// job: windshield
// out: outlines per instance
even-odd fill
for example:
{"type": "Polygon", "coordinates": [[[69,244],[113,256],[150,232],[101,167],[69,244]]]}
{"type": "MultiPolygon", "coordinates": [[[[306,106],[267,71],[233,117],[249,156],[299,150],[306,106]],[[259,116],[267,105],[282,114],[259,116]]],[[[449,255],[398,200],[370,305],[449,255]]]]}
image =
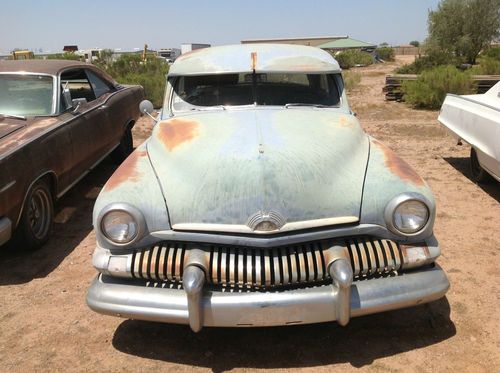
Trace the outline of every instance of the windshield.
{"type": "Polygon", "coordinates": [[[52,114],[53,100],[53,79],[51,76],[33,75],[8,74],[0,74],[0,114],[25,116],[40,115],[48,115],[52,114]]]}
{"type": "Polygon", "coordinates": [[[181,76],[175,80],[172,107],[173,111],[200,110],[206,109],[211,107],[249,105],[282,106],[287,105],[308,105],[334,107],[339,106],[342,89],[342,82],[340,74],[273,73],[260,74],[241,73],[239,74],[221,74],[213,75],[181,76]]]}

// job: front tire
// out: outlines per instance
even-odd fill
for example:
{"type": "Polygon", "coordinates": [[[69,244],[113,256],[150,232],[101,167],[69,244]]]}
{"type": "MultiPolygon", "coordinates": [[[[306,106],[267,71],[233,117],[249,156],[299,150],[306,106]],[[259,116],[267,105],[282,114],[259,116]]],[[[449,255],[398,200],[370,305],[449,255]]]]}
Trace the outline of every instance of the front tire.
{"type": "Polygon", "coordinates": [[[15,245],[21,249],[30,251],[38,249],[48,241],[53,222],[54,212],[52,193],[48,184],[45,180],[38,180],[29,191],[23,206],[23,209],[19,224],[14,235],[14,239],[15,245]]]}
{"type": "Polygon", "coordinates": [[[491,177],[481,166],[478,159],[477,154],[477,153],[474,148],[471,147],[470,158],[470,164],[472,177],[475,182],[480,183],[486,183],[491,181],[491,177]]]}
{"type": "Polygon", "coordinates": [[[119,145],[111,154],[112,158],[116,163],[120,164],[132,153],[133,149],[133,138],[132,134],[131,127],[128,127],[125,131],[123,135],[119,145]]]}

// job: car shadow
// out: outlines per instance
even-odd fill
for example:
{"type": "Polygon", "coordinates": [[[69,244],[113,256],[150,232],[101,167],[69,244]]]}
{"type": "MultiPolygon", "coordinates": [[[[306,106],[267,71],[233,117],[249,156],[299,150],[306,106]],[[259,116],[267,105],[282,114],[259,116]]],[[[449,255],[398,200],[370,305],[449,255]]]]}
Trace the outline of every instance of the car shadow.
{"type": "Polygon", "coordinates": [[[267,368],[294,368],[323,366],[335,364],[348,363],[355,367],[362,367],[382,358],[435,344],[452,337],[456,334],[455,324],[450,320],[450,306],[446,297],[430,304],[352,319],[346,327],[342,327],[335,323],[327,323],[298,326],[255,328],[204,328],[198,333],[194,333],[186,326],[173,325],[133,320],[127,320],[121,323],[115,332],[112,345],[121,352],[145,358],[190,366],[210,368],[215,372],[222,372],[236,368],[258,369],[267,368]]]}
{"type": "Polygon", "coordinates": [[[492,178],[489,183],[476,183],[473,179],[471,174],[470,165],[470,157],[444,157],[443,159],[447,162],[458,171],[461,173],[474,183],[475,183],[484,191],[498,202],[500,202],[500,184],[492,178]]]}
{"type": "Polygon", "coordinates": [[[55,221],[49,241],[39,250],[32,252],[23,251],[15,247],[13,243],[8,243],[0,248],[0,286],[26,283],[36,278],[43,278],[52,272],[80,243],[92,230],[92,212],[95,200],[100,190],[117,166],[107,158],[63,196],[55,205],[55,221]]]}

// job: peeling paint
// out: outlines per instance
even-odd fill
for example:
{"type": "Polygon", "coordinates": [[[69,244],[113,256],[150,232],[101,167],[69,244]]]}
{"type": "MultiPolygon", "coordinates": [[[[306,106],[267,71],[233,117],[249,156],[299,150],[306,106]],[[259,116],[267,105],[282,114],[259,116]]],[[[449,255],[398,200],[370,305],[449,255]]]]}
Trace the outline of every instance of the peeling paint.
{"type": "Polygon", "coordinates": [[[161,123],[157,135],[160,142],[162,142],[169,151],[173,151],[177,147],[194,139],[199,133],[199,123],[193,120],[182,118],[175,118],[161,123]]]}
{"type": "Polygon", "coordinates": [[[138,182],[142,175],[140,171],[137,166],[139,160],[143,157],[147,156],[147,151],[143,150],[133,152],[118,168],[104,186],[104,190],[108,191],[112,190],[120,185],[125,182],[138,182]]]}
{"type": "Polygon", "coordinates": [[[391,172],[401,178],[404,182],[409,182],[417,186],[424,186],[425,182],[416,172],[412,167],[401,158],[396,155],[392,150],[383,144],[376,140],[373,140],[372,143],[379,148],[382,152],[384,156],[384,160],[386,167],[390,169],[391,172]]]}

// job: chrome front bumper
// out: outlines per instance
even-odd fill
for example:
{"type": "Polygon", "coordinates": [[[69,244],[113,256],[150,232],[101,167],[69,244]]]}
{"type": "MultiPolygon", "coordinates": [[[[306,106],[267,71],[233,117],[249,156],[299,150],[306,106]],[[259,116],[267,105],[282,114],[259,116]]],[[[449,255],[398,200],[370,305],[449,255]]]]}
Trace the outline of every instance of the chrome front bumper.
{"type": "MultiPolygon", "coordinates": [[[[192,305],[195,301],[189,298],[189,289],[185,290],[147,286],[143,280],[122,279],[100,274],[93,282],[88,292],[87,301],[90,308],[100,313],[128,318],[179,324],[189,324],[193,330],[197,331],[203,326],[236,327],[289,325],[345,320],[346,315],[341,315],[347,308],[348,312],[347,318],[359,316],[422,304],[441,298],[449,288],[449,283],[444,271],[437,265],[390,277],[354,281],[347,292],[339,291],[338,284],[325,285],[302,289],[273,292],[223,292],[204,289],[198,294],[199,311],[193,310],[192,305]],[[349,298],[344,296],[350,292],[349,298]],[[342,304],[348,300],[350,304],[342,304]]],[[[188,286],[190,290],[195,289],[201,285],[195,281],[188,286]]]]}

